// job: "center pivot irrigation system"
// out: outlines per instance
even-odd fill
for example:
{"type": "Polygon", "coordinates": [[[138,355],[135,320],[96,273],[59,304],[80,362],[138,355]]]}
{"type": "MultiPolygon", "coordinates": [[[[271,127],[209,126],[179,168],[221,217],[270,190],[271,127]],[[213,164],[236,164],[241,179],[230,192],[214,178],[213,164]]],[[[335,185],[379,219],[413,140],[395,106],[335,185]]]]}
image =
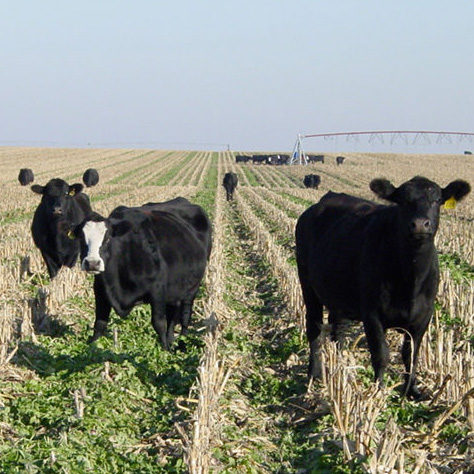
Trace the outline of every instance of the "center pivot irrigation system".
{"type": "Polygon", "coordinates": [[[384,144],[388,136],[390,145],[398,144],[411,145],[420,143],[428,145],[433,143],[440,144],[451,144],[455,141],[459,143],[465,142],[472,143],[474,137],[474,133],[462,132],[426,131],[362,131],[360,132],[342,132],[314,134],[298,134],[291,158],[290,164],[308,164],[307,156],[304,151],[302,140],[308,138],[322,138],[326,140],[338,137],[345,137],[346,142],[358,143],[360,137],[368,137],[368,143],[377,143],[384,144]]]}

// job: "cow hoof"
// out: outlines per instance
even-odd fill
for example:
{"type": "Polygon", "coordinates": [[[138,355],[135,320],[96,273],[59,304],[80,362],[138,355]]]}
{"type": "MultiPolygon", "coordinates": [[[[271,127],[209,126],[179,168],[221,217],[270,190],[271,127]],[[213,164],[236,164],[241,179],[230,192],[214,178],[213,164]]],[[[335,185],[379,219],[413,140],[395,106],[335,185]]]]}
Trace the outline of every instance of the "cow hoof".
{"type": "Polygon", "coordinates": [[[406,394],[407,399],[412,400],[417,402],[421,401],[425,401],[430,399],[430,394],[424,391],[422,391],[416,386],[412,386],[410,389],[406,394]]]}
{"type": "Polygon", "coordinates": [[[101,335],[97,335],[93,334],[95,335],[90,336],[87,341],[88,344],[90,344],[94,342],[101,337],[101,335]]]}
{"type": "Polygon", "coordinates": [[[182,340],[178,340],[176,344],[176,350],[180,352],[185,352],[186,350],[186,343],[182,340]]]}
{"type": "Polygon", "coordinates": [[[308,377],[314,379],[318,380],[321,379],[322,375],[322,369],[320,364],[319,364],[310,365],[310,366],[308,370],[308,377]]]}

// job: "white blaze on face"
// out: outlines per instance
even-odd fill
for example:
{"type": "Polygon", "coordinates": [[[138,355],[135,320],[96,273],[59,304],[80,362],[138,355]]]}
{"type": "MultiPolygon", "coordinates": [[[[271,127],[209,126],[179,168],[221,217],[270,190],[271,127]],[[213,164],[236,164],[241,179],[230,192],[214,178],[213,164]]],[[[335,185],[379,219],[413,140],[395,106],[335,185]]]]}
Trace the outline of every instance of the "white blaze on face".
{"type": "Polygon", "coordinates": [[[98,222],[92,221],[88,221],[83,228],[84,239],[88,249],[87,254],[83,261],[81,266],[83,270],[96,274],[104,271],[105,265],[99,253],[100,248],[107,230],[106,225],[104,221],[98,222]]]}

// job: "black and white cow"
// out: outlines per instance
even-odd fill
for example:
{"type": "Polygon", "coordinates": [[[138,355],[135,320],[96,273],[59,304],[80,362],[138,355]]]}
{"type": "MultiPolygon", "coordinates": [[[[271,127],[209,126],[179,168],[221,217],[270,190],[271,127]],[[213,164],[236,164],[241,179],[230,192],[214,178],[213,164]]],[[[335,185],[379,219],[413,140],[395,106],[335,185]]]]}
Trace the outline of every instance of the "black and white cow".
{"type": "Polygon", "coordinates": [[[19,171],[18,179],[19,183],[23,186],[25,186],[33,182],[34,180],[34,174],[32,170],[28,168],[24,168],[19,171]]]}
{"type": "Polygon", "coordinates": [[[251,159],[254,164],[268,164],[269,162],[269,156],[271,155],[263,154],[254,154],[251,159]]]}
{"type": "Polygon", "coordinates": [[[161,203],[149,203],[140,207],[118,207],[106,218],[94,213],[74,229],[74,235],[80,238],[81,244],[82,269],[95,275],[94,284],[96,315],[93,334],[88,342],[93,342],[105,333],[112,307],[120,316],[126,316],[136,304],[145,303],[152,305],[152,324],[164,348],[168,350],[173,340],[175,323],[181,323],[182,334],[186,334],[194,300],[204,273],[211,249],[211,224],[203,209],[183,198],[177,198],[170,201],[161,203]]]}
{"type": "Polygon", "coordinates": [[[440,206],[448,200],[460,200],[470,192],[470,184],[461,180],[454,181],[444,188],[423,177],[415,177],[396,188],[386,179],[375,179],[370,184],[371,190],[378,196],[394,204],[389,207],[348,195],[329,192],[316,204],[308,208],[299,218],[296,227],[296,250],[298,271],[306,310],[306,330],[310,348],[309,375],[319,377],[321,368],[318,356],[318,337],[321,331],[323,306],[328,307],[333,339],[338,339],[338,325],[343,318],[363,321],[376,381],[381,383],[389,360],[389,352],[384,332],[390,328],[401,328],[405,333],[402,356],[406,371],[404,393],[416,399],[422,395],[416,384],[415,373],[420,343],[432,316],[439,278],[438,260],[434,239],[439,224],[440,206]]]}
{"type": "Polygon", "coordinates": [[[42,196],[41,201],[34,214],[31,229],[34,243],[40,250],[47,267],[50,278],[54,278],[62,266],[73,267],[77,259],[80,250],[79,243],[68,238],[63,230],[81,223],[91,212],[89,197],[82,192],[84,186],[79,183],[70,185],[62,179],[56,178],[51,180],[44,186],[37,184],[31,186],[32,191],[42,196]]]}
{"type": "Polygon", "coordinates": [[[224,177],[223,180],[223,187],[225,188],[227,201],[233,200],[233,194],[235,189],[236,189],[238,182],[238,178],[236,173],[231,172],[227,172],[224,177]]]}
{"type": "Polygon", "coordinates": [[[285,165],[289,163],[290,157],[288,154],[279,154],[277,155],[272,155],[270,158],[270,164],[277,165],[285,165]]]}
{"type": "Polygon", "coordinates": [[[338,165],[342,165],[345,159],[345,157],[343,156],[337,156],[336,159],[336,164],[338,165]]]}
{"type": "Polygon", "coordinates": [[[324,155],[315,155],[311,154],[306,156],[307,162],[312,163],[314,163],[319,162],[324,163],[324,155]]]}

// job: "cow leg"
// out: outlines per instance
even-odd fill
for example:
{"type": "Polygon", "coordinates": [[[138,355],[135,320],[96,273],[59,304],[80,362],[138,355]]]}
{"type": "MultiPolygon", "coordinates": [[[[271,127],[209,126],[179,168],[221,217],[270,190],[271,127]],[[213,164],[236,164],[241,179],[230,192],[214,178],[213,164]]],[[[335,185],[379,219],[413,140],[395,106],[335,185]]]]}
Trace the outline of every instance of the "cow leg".
{"type": "Polygon", "coordinates": [[[191,317],[193,304],[194,300],[194,295],[193,298],[188,300],[183,300],[181,325],[182,325],[181,331],[181,335],[185,335],[187,334],[190,321],[191,317]]]}
{"type": "Polygon", "coordinates": [[[364,320],[364,327],[370,352],[372,364],[375,376],[375,380],[381,385],[383,385],[383,376],[389,361],[389,351],[385,336],[385,331],[379,319],[375,314],[375,316],[364,320]]]}
{"type": "Polygon", "coordinates": [[[60,268],[60,265],[51,257],[47,254],[45,252],[41,251],[44,261],[45,261],[50,279],[53,279],[57,274],[60,268]]]}
{"type": "Polygon", "coordinates": [[[338,313],[334,311],[330,311],[329,314],[328,321],[331,326],[331,337],[332,341],[337,342],[342,342],[341,339],[341,319],[338,313]]]}
{"type": "Polygon", "coordinates": [[[151,303],[152,315],[152,324],[157,334],[164,349],[168,351],[170,347],[169,346],[167,335],[167,326],[166,305],[164,301],[164,298],[161,294],[159,298],[154,298],[151,303]]]}
{"type": "Polygon", "coordinates": [[[169,345],[171,346],[174,340],[174,330],[177,320],[179,313],[180,307],[176,305],[166,305],[167,332],[167,340],[169,345]]]}
{"type": "Polygon", "coordinates": [[[309,377],[317,378],[321,378],[321,362],[319,358],[319,348],[320,344],[318,338],[321,332],[323,313],[323,306],[310,286],[305,283],[301,282],[303,297],[306,308],[306,333],[310,349],[308,373],[309,377]]]}
{"type": "Polygon", "coordinates": [[[421,341],[424,334],[424,330],[422,331],[418,331],[414,334],[410,331],[411,337],[409,334],[405,334],[401,352],[403,361],[405,366],[405,382],[402,391],[405,396],[418,400],[422,398],[422,394],[417,385],[415,372],[417,363],[419,350],[421,341]]]}
{"type": "Polygon", "coordinates": [[[90,344],[105,334],[108,325],[111,309],[111,305],[107,296],[102,278],[99,276],[94,277],[94,284],[93,286],[95,298],[95,315],[96,317],[93,330],[93,335],[87,340],[90,344]]]}

